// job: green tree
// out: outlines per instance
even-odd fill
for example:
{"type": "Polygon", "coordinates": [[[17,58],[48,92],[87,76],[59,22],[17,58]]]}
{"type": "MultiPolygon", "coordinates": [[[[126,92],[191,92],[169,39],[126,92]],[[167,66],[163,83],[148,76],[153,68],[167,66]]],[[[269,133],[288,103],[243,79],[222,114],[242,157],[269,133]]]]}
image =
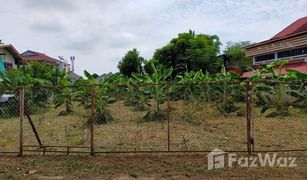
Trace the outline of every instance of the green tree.
{"type": "Polygon", "coordinates": [[[196,33],[190,30],[188,33],[184,33],[178,34],[178,37],[174,38],[165,46],[155,51],[153,59],[159,64],[162,64],[163,66],[168,68],[171,67],[173,68],[173,77],[179,74],[183,75],[186,70],[191,71],[197,71],[200,69],[204,72],[209,71],[207,72],[213,73],[217,71],[220,67],[221,62],[217,55],[219,54],[220,48],[221,43],[217,35],[194,34],[196,33]]]}
{"type": "Polygon", "coordinates": [[[251,44],[251,42],[249,41],[243,41],[239,42],[228,42],[226,43],[226,47],[224,51],[224,54],[226,58],[226,67],[233,67],[244,68],[247,66],[252,64],[252,59],[246,56],[244,47],[251,44]]]}
{"type": "Polygon", "coordinates": [[[131,77],[133,71],[135,73],[139,73],[143,74],[142,69],[142,64],[144,60],[144,58],[140,56],[138,51],[136,50],[138,49],[134,49],[129,51],[128,51],[119,63],[118,66],[118,68],[122,74],[126,76],[131,77]]]}

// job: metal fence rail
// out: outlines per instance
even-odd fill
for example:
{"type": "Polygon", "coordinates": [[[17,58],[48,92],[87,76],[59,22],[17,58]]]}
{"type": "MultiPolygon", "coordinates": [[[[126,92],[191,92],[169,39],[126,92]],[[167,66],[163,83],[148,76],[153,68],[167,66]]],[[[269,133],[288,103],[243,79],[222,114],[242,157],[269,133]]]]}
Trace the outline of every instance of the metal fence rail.
{"type": "Polygon", "coordinates": [[[92,155],[103,153],[152,153],[209,152],[216,148],[220,148],[227,152],[243,152],[252,153],[256,152],[295,151],[307,151],[307,93],[306,82],[271,82],[267,81],[253,82],[239,82],[217,81],[215,82],[203,82],[184,84],[131,84],[109,85],[59,86],[2,87],[0,93],[1,97],[0,108],[0,154],[18,153],[19,155],[30,154],[53,154],[60,153],[69,155],[75,153],[88,153],[92,155]]]}

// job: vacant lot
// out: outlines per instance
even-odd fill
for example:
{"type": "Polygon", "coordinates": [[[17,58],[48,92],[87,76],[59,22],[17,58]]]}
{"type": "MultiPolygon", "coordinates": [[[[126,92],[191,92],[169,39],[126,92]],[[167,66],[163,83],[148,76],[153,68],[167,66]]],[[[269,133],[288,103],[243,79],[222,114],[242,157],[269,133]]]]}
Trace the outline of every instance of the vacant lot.
{"type": "MultiPolygon", "coordinates": [[[[170,106],[169,118],[170,125],[169,129],[170,137],[170,150],[173,151],[181,150],[186,151],[197,151],[204,150],[209,151],[215,148],[226,150],[242,151],[246,150],[246,127],[245,104],[238,104],[236,105],[242,113],[241,116],[236,113],[229,114],[227,117],[220,115],[214,104],[203,104],[190,102],[176,101],[171,101],[170,106]]],[[[126,106],[123,101],[119,101],[107,107],[115,120],[106,124],[95,125],[95,152],[118,151],[143,151],[152,150],[163,151],[167,150],[168,140],[168,125],[167,120],[145,122],[143,118],[148,111],[141,111],[132,106],[126,106]]],[[[254,126],[255,150],[303,149],[307,147],[307,114],[302,113],[299,109],[291,108],[291,115],[283,118],[278,117],[274,118],[266,118],[265,114],[261,114],[259,108],[254,108],[254,126]]],[[[87,122],[90,112],[76,105],[75,104],[73,113],[65,116],[58,116],[62,109],[55,109],[51,106],[46,110],[31,115],[40,137],[44,145],[60,145],[89,146],[90,133],[87,122]]],[[[18,151],[18,143],[19,121],[18,117],[7,119],[0,119],[0,151],[18,151]]],[[[27,119],[25,119],[24,140],[24,145],[37,145],[36,139],[27,119]]],[[[162,104],[161,108],[166,112],[167,104],[162,104]]]]}
{"type": "MultiPolygon", "coordinates": [[[[44,179],[48,178],[61,179],[131,179],[135,178],[146,179],[184,179],[188,178],[201,179],[241,178],[246,179],[264,178],[269,179],[302,179],[307,178],[307,156],[306,152],[279,153],[279,155],[294,156],[298,158],[297,167],[293,168],[268,167],[248,168],[237,167],[217,170],[207,170],[207,153],[200,153],[180,154],[176,153],[168,154],[117,154],[109,155],[97,154],[94,158],[87,154],[68,156],[59,154],[55,156],[26,156],[39,153],[25,152],[25,156],[21,158],[14,156],[0,156],[0,179],[44,179]]],[[[95,124],[94,139],[96,152],[121,151],[146,151],[151,150],[166,151],[168,147],[168,131],[171,151],[210,151],[215,148],[225,150],[246,151],[246,127],[245,104],[235,104],[239,109],[225,117],[220,114],[214,103],[201,104],[192,101],[188,102],[180,101],[170,101],[169,118],[170,127],[168,128],[168,120],[146,121],[143,118],[148,111],[141,111],[134,106],[126,106],[123,100],[110,104],[108,109],[115,120],[105,124],[95,124]]],[[[260,114],[260,109],[255,108],[253,112],[254,122],[255,150],[303,149],[307,147],[307,114],[302,113],[300,109],[290,108],[291,115],[286,117],[266,118],[270,110],[264,114],[260,114]]],[[[39,111],[31,116],[40,137],[44,145],[52,145],[89,146],[90,132],[87,122],[90,114],[88,110],[82,108],[74,103],[74,112],[68,115],[60,116],[61,108],[56,109],[50,105],[47,109],[39,111]]],[[[18,152],[19,118],[0,119],[0,151],[18,152]]],[[[24,128],[24,145],[38,145],[33,132],[27,119],[25,119],[24,128]]],[[[161,109],[167,114],[167,103],[161,105],[161,109]]],[[[61,148],[48,148],[55,150],[61,150],[61,148]]],[[[151,103],[153,109],[155,104],[151,103]]],[[[89,149],[82,149],[83,152],[89,149]]]]}

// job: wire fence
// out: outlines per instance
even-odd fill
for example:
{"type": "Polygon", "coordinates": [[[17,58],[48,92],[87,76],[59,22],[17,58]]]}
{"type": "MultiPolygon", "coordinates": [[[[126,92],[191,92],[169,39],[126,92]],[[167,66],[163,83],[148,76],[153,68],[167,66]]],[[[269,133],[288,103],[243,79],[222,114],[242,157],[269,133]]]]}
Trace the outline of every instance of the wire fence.
{"type": "Polygon", "coordinates": [[[289,150],[289,151],[302,149],[306,150],[307,144],[307,90],[306,83],[298,82],[279,83],[269,82],[263,82],[254,84],[254,92],[253,96],[254,100],[253,104],[254,110],[253,109],[254,119],[253,117],[254,127],[253,129],[254,133],[255,144],[254,146],[255,150],[264,151],[289,150]]]}
{"type": "Polygon", "coordinates": [[[0,116],[0,153],[36,154],[75,153],[89,153],[93,154],[104,153],[172,152],[209,152],[215,148],[230,152],[285,151],[307,151],[307,88],[305,82],[293,82],[283,83],[264,81],[266,82],[241,82],[219,81],[179,84],[134,84],[112,85],[57,86],[1,87],[0,116]]]}
{"type": "Polygon", "coordinates": [[[19,96],[20,98],[19,88],[11,87],[0,87],[0,95],[1,93],[0,102],[0,152],[4,152],[9,153],[17,152],[19,149],[19,138],[18,140],[19,134],[19,121],[20,101],[19,96]]]}

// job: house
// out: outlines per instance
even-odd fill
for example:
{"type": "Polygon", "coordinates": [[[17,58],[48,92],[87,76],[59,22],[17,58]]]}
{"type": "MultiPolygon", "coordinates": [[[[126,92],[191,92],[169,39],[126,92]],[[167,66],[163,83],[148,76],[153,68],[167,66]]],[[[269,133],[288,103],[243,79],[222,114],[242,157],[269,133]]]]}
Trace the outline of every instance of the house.
{"type": "MultiPolygon", "coordinates": [[[[282,73],[286,73],[286,69],[291,69],[299,71],[307,74],[307,16],[302,18],[301,18],[296,21],[278,33],[270,39],[252,45],[246,46],[246,57],[253,57],[253,66],[257,68],[259,65],[271,63],[271,62],[282,59],[287,59],[289,63],[282,68],[282,73]]],[[[249,77],[254,74],[251,72],[245,72],[242,77],[249,77]]]]}
{"type": "Polygon", "coordinates": [[[12,69],[16,69],[20,66],[22,66],[24,60],[23,59],[23,58],[15,48],[10,44],[0,44],[0,72],[6,71],[12,69]]]}
{"type": "MultiPolygon", "coordinates": [[[[51,65],[55,65],[61,70],[65,69],[69,76],[74,82],[82,77],[75,73],[73,67],[71,68],[70,64],[65,61],[64,58],[60,57],[59,57],[61,60],[56,59],[49,56],[45,54],[38,52],[30,50],[28,50],[21,54],[21,55],[26,62],[40,62],[51,65]]],[[[74,58],[72,61],[73,62],[74,58]]]]}
{"type": "Polygon", "coordinates": [[[70,72],[70,64],[69,64],[65,62],[51,57],[45,54],[38,52],[30,50],[28,50],[24,52],[20,55],[25,59],[26,62],[34,62],[32,61],[47,63],[45,64],[55,65],[60,69],[62,70],[65,69],[69,72],[70,72]]]}

